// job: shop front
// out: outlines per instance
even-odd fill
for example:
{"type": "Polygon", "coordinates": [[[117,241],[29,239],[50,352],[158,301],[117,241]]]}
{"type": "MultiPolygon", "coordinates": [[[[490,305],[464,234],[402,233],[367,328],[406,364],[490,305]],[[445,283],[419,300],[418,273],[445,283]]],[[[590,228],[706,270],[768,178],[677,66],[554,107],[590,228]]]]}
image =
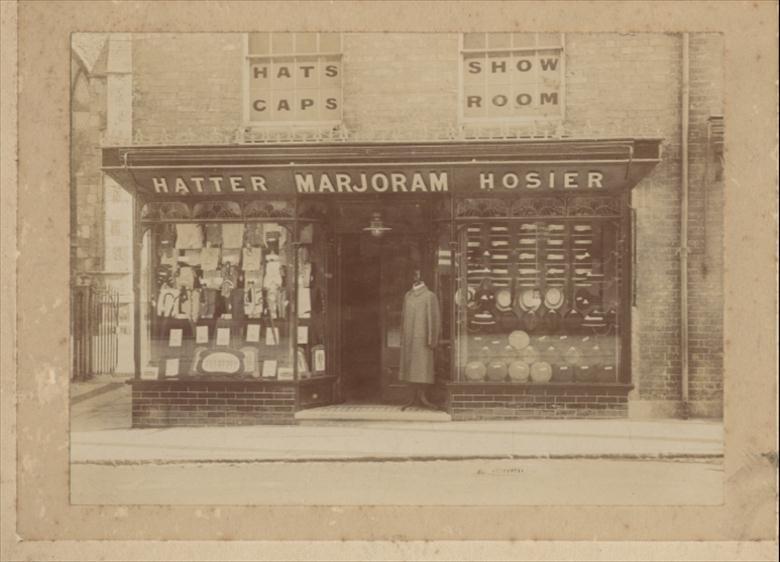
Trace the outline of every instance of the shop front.
{"type": "Polygon", "coordinates": [[[103,170],[134,194],[135,376],[132,382],[134,427],[292,423],[298,410],[336,403],[402,403],[411,390],[398,379],[403,300],[416,270],[439,298],[442,337],[435,351],[436,382],[431,396],[456,420],[534,417],[625,416],[630,382],[630,328],[632,269],[630,191],[660,160],[659,139],[613,139],[352,144],[104,147],[103,170]]]}

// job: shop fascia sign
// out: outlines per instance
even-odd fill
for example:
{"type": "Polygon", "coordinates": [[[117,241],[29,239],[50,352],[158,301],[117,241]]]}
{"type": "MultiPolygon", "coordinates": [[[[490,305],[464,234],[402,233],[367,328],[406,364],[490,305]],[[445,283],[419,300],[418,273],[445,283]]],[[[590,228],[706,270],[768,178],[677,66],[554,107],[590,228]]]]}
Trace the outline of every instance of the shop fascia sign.
{"type": "Polygon", "coordinates": [[[267,195],[430,194],[452,193],[491,194],[522,192],[579,191],[602,191],[620,189],[626,185],[626,163],[583,167],[564,163],[542,164],[499,165],[487,167],[466,166],[389,168],[350,169],[316,168],[290,169],[195,169],[179,170],[161,169],[145,174],[134,171],[134,176],[140,191],[155,196],[173,196],[190,197],[224,195],[267,195]]]}

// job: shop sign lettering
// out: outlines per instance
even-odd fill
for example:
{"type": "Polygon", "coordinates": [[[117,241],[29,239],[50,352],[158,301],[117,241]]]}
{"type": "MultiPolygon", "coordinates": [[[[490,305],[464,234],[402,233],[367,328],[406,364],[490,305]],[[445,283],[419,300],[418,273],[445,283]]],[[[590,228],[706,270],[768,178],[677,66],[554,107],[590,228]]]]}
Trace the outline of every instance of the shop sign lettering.
{"type": "Polygon", "coordinates": [[[208,174],[185,173],[174,175],[153,175],[139,180],[147,192],[162,196],[181,196],[255,194],[362,194],[366,193],[383,194],[459,193],[564,190],[600,190],[619,186],[621,173],[625,176],[625,168],[605,169],[575,169],[563,165],[534,168],[502,166],[486,171],[474,167],[393,171],[335,171],[322,169],[302,171],[279,169],[265,171],[261,173],[218,173],[217,169],[208,174]]]}
{"type": "Polygon", "coordinates": [[[296,189],[297,193],[364,193],[368,192],[385,193],[448,192],[448,176],[446,172],[432,172],[425,174],[416,172],[409,174],[398,172],[391,173],[377,172],[369,173],[351,174],[347,173],[321,174],[317,177],[310,173],[294,173],[296,189]]]}

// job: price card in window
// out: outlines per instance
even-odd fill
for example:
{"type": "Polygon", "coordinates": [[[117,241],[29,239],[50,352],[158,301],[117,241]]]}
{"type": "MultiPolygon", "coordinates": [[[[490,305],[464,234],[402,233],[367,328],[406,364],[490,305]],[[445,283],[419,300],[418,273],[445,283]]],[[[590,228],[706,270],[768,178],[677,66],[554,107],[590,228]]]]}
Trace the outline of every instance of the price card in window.
{"type": "Polygon", "coordinates": [[[216,345],[221,346],[228,346],[230,342],[230,328],[218,328],[216,336],[216,345]]]}
{"type": "Polygon", "coordinates": [[[270,327],[266,329],[265,345],[269,346],[273,346],[278,345],[279,341],[279,328],[270,328],[270,327]]]}
{"type": "Polygon", "coordinates": [[[171,329],[169,335],[169,347],[181,347],[182,343],[182,338],[183,334],[182,329],[171,329]]]}
{"type": "Polygon", "coordinates": [[[260,339],[260,324],[250,324],[247,326],[246,343],[259,343],[260,339]]]}
{"type": "Polygon", "coordinates": [[[277,360],[263,360],[262,377],[265,378],[275,378],[277,369],[277,360]]]}
{"type": "Polygon", "coordinates": [[[297,331],[297,342],[301,344],[308,344],[308,326],[298,326],[297,331]]]}
{"type": "Polygon", "coordinates": [[[196,343],[201,344],[207,344],[209,339],[208,330],[208,326],[202,325],[204,326],[197,326],[196,331],[196,343]]]}
{"type": "Polygon", "coordinates": [[[177,376],[179,373],[179,358],[171,358],[166,360],[165,367],[165,376],[168,377],[177,376]]]}

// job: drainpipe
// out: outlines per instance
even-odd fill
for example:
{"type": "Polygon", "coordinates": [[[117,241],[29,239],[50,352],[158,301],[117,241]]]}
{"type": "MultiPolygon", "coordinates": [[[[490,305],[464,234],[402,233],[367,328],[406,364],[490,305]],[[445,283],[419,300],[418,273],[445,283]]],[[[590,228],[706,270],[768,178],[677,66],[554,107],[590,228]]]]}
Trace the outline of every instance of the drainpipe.
{"type": "Polygon", "coordinates": [[[681,365],[681,387],[682,417],[687,420],[689,413],[688,314],[688,226],[689,184],[688,180],[689,168],[688,140],[689,136],[689,109],[690,95],[689,72],[689,33],[682,33],[682,49],[681,128],[681,213],[679,254],[680,258],[680,319],[681,336],[680,343],[681,365]]]}

